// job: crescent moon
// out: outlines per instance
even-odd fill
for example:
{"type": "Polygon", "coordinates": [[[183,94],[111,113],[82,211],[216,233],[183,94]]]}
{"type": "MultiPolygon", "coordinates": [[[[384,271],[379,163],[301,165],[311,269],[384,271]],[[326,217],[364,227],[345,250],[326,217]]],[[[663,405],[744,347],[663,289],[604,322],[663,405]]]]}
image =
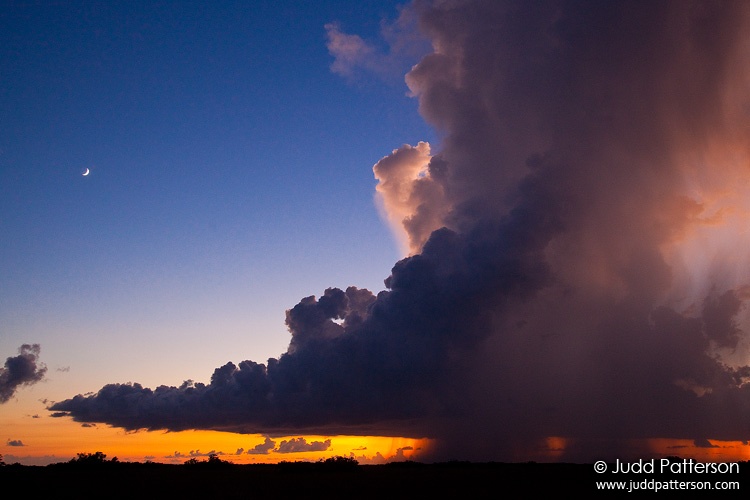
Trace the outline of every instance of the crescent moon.
{"type": "Polygon", "coordinates": [[[87,167],[84,172],[81,174],[84,176],[88,176],[90,173],[90,171],[87,167]]]}

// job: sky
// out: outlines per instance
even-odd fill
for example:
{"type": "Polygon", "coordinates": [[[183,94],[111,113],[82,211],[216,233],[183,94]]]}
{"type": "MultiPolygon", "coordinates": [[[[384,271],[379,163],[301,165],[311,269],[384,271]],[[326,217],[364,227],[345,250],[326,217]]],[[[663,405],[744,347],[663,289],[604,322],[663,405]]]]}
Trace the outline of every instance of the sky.
{"type": "Polygon", "coordinates": [[[682,454],[706,460],[739,460],[750,456],[750,369],[746,302],[750,295],[749,237],[750,9],[744,2],[519,2],[450,0],[429,2],[239,2],[7,3],[1,14],[0,126],[0,352],[8,358],[0,375],[0,414],[5,462],[43,463],[97,450],[124,459],[179,462],[214,451],[240,462],[355,456],[362,462],[392,460],[588,460],[682,454]]]}
{"type": "MultiPolygon", "coordinates": [[[[284,313],[304,296],[319,295],[329,286],[347,286],[350,281],[378,291],[402,251],[375,206],[372,165],[393,148],[434,134],[418,115],[416,99],[410,97],[402,76],[417,59],[410,52],[392,57],[393,65],[343,74],[333,71],[326,25],[334,23],[372,38],[387,53],[381,24],[398,18],[397,3],[385,2],[275,2],[4,2],[1,15],[0,133],[0,357],[15,357],[23,344],[40,344],[39,360],[48,367],[43,383],[20,390],[0,408],[0,415],[15,422],[34,414],[49,420],[43,403],[98,389],[112,380],[138,382],[148,386],[177,385],[189,379],[207,383],[214,368],[233,360],[277,358],[290,344],[284,313]]],[[[38,438],[19,432],[1,438],[29,445],[1,450],[4,456],[34,454],[38,438]]]]}

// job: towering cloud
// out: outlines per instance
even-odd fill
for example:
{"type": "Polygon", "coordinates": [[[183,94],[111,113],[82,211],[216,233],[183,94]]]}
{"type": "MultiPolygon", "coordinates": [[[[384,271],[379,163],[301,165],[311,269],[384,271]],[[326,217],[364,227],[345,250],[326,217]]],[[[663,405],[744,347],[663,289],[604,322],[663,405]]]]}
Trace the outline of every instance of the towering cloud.
{"type": "Polygon", "coordinates": [[[378,184],[376,188],[379,206],[393,229],[406,254],[418,253],[433,231],[443,226],[443,221],[448,209],[441,184],[436,178],[435,170],[431,160],[429,143],[421,142],[416,146],[404,145],[379,161],[373,168],[378,184]]]}
{"type": "Polygon", "coordinates": [[[0,404],[5,403],[11,399],[19,388],[25,385],[32,385],[42,380],[46,374],[47,368],[42,364],[38,363],[40,348],[40,344],[23,344],[18,350],[18,355],[14,357],[8,357],[3,368],[0,368],[0,404]]]}
{"type": "Polygon", "coordinates": [[[110,384],[95,394],[58,402],[50,407],[79,421],[104,422],[127,428],[203,428],[261,432],[397,434],[435,437],[434,458],[505,459],[524,457],[551,436],[563,438],[566,456],[586,459],[615,453],[633,438],[684,438],[694,440],[747,440],[750,436],[750,397],[746,303],[750,284],[747,223],[750,212],[750,6],[744,2],[667,1],[648,2],[521,2],[447,0],[414,4],[420,27],[434,47],[405,77],[425,119],[439,131],[440,145],[402,146],[374,166],[383,210],[403,235],[408,256],[395,264],[380,294],[355,288],[326,290],[321,297],[307,297],[286,314],[291,337],[289,351],[263,365],[248,361],[216,368],[210,383],[146,389],[136,384],[110,384]]]}

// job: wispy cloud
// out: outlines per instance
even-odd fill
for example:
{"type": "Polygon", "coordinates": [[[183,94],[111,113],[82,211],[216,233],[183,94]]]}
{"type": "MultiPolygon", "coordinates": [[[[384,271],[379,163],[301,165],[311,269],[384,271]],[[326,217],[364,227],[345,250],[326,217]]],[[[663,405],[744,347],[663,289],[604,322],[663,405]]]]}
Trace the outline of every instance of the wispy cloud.
{"type": "Polygon", "coordinates": [[[357,34],[346,33],[338,22],[327,23],[324,27],[326,32],[328,51],[334,59],[330,67],[332,71],[349,80],[353,80],[364,75],[373,75],[379,79],[388,82],[402,81],[403,75],[422,55],[428,52],[429,44],[427,40],[416,27],[417,19],[414,10],[409,5],[401,9],[395,20],[382,20],[378,40],[367,41],[357,34]]]}

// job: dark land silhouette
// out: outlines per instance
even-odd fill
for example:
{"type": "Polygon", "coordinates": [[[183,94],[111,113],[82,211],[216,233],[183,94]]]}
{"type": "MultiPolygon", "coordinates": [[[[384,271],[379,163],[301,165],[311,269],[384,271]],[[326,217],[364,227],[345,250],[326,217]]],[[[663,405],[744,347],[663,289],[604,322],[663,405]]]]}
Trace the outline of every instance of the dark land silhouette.
{"type": "MultiPolygon", "coordinates": [[[[451,498],[496,498],[504,496],[522,497],[534,493],[589,493],[603,490],[597,483],[614,481],[637,482],[645,488],[650,486],[643,481],[672,482],[701,482],[702,486],[682,489],[707,490],[706,483],[735,482],[730,490],[712,492],[721,495],[743,493],[743,487],[750,488],[750,462],[739,462],[734,474],[629,474],[595,473],[593,464],[555,463],[481,463],[454,461],[428,464],[410,461],[373,465],[361,465],[353,458],[335,457],[315,462],[283,462],[276,464],[234,464],[213,454],[204,460],[193,458],[182,464],[123,462],[98,452],[91,454],[81,453],[71,461],[41,466],[27,466],[0,462],[0,480],[7,485],[27,485],[37,494],[74,495],[80,498],[147,497],[185,495],[188,499],[208,496],[215,498],[252,498],[269,495],[284,498],[301,496],[305,498],[407,498],[413,495],[438,492],[451,498]]],[[[674,461],[682,461],[677,457],[669,457],[674,461]]]]}

